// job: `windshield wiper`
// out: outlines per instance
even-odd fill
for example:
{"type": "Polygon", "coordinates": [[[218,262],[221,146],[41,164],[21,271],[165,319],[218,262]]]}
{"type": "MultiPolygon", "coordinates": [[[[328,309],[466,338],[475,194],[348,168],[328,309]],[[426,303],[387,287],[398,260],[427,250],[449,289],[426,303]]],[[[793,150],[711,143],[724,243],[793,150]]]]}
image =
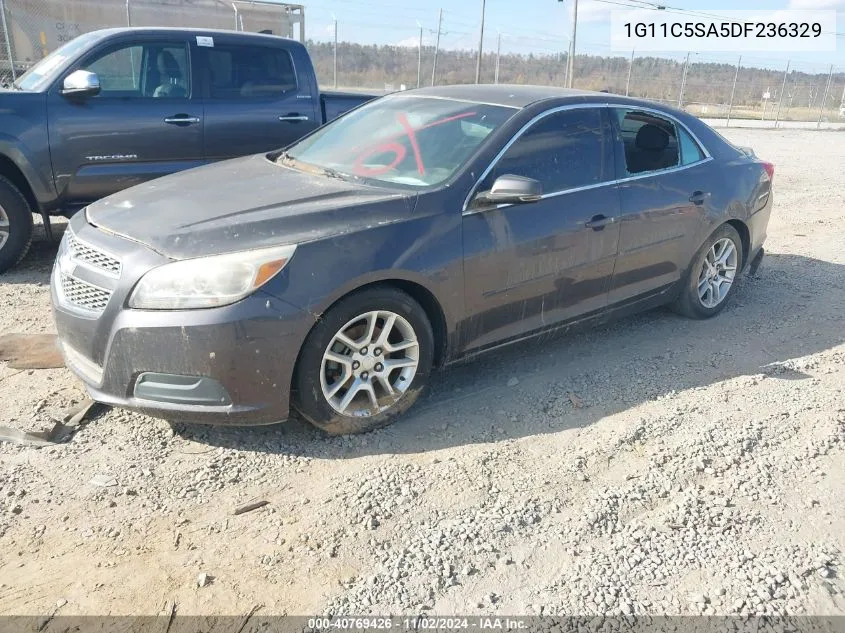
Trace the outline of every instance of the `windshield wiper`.
{"type": "Polygon", "coordinates": [[[322,167],[320,169],[322,174],[327,177],[331,178],[335,178],[344,181],[350,180],[349,176],[332,168],[322,167]]]}
{"type": "Polygon", "coordinates": [[[352,177],[336,170],[332,168],[320,166],[302,162],[291,156],[286,151],[279,155],[276,161],[293,168],[298,169],[307,173],[313,173],[345,181],[349,181],[352,177]]]}

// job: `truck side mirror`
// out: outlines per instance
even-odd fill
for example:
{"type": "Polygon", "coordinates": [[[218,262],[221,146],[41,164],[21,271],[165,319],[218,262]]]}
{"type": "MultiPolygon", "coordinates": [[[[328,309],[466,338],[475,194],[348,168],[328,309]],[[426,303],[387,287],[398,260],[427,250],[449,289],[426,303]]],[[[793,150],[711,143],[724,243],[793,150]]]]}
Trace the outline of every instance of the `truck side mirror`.
{"type": "Polygon", "coordinates": [[[92,97],[98,95],[101,89],[99,79],[96,73],[84,70],[76,70],[66,77],[64,80],[61,94],[66,96],[81,97],[92,97]]]}

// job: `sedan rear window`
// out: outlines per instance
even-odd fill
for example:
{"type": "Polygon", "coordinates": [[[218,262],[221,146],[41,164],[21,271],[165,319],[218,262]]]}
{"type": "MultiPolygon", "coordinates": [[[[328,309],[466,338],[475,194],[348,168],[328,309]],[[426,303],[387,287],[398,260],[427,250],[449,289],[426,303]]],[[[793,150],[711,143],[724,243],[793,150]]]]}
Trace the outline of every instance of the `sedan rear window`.
{"type": "Polygon", "coordinates": [[[290,148],[282,157],[293,160],[290,164],[302,163],[329,171],[379,182],[392,183],[414,187],[427,187],[444,182],[457,172],[490,134],[517,111],[511,108],[452,100],[394,96],[373,101],[329,124],[290,148]]]}
{"type": "Polygon", "coordinates": [[[645,112],[616,109],[619,120],[619,127],[623,142],[627,173],[636,174],[677,167],[680,163],[679,144],[675,125],[666,119],[645,112]]]}

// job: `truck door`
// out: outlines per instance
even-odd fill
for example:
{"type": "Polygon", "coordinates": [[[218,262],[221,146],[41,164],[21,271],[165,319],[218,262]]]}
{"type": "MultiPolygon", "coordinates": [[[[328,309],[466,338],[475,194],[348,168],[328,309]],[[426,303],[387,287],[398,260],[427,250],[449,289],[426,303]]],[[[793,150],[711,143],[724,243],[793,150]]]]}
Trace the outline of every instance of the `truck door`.
{"type": "Polygon", "coordinates": [[[212,42],[207,40],[197,50],[204,81],[204,105],[205,117],[204,152],[207,159],[216,160],[269,151],[286,146],[316,128],[320,123],[317,117],[319,103],[315,103],[307,78],[297,76],[290,52],[277,44],[244,43],[215,36],[212,42]]]}
{"type": "Polygon", "coordinates": [[[141,182],[202,164],[202,102],[194,95],[188,41],[184,36],[162,35],[152,39],[126,39],[105,44],[84,57],[59,78],[48,97],[48,121],[53,169],[58,191],[68,207],[80,206],[141,182]],[[97,74],[102,89],[96,97],[77,98],[60,94],[64,77],[80,68],[97,74]]]}

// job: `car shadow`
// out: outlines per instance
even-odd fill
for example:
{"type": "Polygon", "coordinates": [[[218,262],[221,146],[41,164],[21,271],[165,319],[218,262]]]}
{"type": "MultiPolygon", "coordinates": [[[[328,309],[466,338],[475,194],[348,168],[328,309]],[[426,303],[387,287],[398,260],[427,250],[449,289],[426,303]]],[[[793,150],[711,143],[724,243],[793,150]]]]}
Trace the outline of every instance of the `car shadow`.
{"type": "Polygon", "coordinates": [[[798,255],[768,254],[754,277],[743,277],[731,302],[718,317],[704,321],[687,320],[663,308],[577,333],[554,336],[516,345],[435,374],[429,392],[408,413],[390,427],[368,434],[343,438],[329,437],[296,418],[283,425],[247,428],[174,425],[180,437],[210,445],[242,450],[335,459],[375,454],[418,453],[451,447],[541,435],[587,426],[607,416],[659,398],[743,376],[765,375],[772,380],[808,380],[802,363],[793,360],[840,345],[845,339],[840,317],[845,311],[845,266],[798,255]]]}
{"type": "Polygon", "coordinates": [[[43,224],[39,221],[34,227],[33,239],[30,247],[24,259],[15,267],[5,272],[0,274],[0,283],[7,284],[49,284],[53,264],[56,258],[59,242],[67,226],[66,222],[61,219],[54,219],[52,223],[53,241],[48,239],[43,224]]]}

